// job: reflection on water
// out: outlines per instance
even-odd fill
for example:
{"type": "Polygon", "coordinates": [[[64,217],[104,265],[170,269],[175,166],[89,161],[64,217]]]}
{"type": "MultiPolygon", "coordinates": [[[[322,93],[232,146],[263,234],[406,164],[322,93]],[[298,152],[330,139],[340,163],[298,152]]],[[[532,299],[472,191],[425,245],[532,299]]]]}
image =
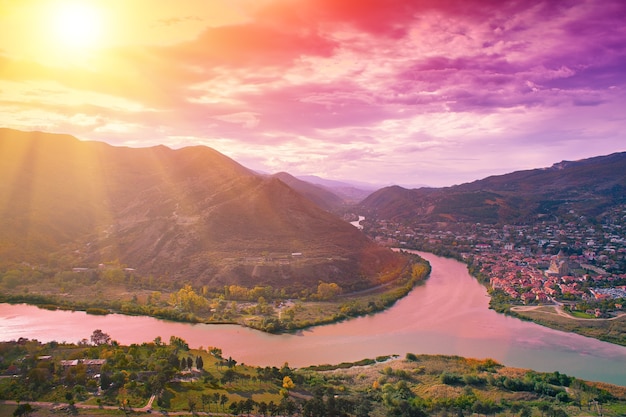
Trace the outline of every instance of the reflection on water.
{"type": "Polygon", "coordinates": [[[425,253],[420,254],[432,264],[431,276],[425,285],[420,286],[385,312],[286,335],[271,335],[234,325],[196,325],[168,322],[151,318],[118,315],[92,316],[81,312],[49,311],[28,306],[0,304],[0,339],[9,340],[24,337],[47,341],[51,340],[73,342],[89,337],[94,329],[101,329],[123,344],[148,342],[160,335],[166,341],[173,335],[182,337],[193,347],[219,346],[225,354],[247,364],[279,366],[286,362],[295,367],[325,363],[336,363],[391,354],[404,356],[407,352],[456,355],[481,358],[493,358],[507,365],[546,371],[557,371],[586,379],[604,381],[626,386],[626,348],[577,335],[557,331],[496,313],[488,308],[489,301],[485,288],[469,275],[463,263],[425,253]]]}

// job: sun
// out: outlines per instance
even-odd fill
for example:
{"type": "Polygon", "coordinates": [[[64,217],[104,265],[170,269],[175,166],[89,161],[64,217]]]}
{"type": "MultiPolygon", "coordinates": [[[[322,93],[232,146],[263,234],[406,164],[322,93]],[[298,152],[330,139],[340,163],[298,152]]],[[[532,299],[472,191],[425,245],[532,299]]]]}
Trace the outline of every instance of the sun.
{"type": "Polygon", "coordinates": [[[82,48],[95,47],[101,40],[103,29],[103,19],[102,12],[91,2],[84,0],[82,1],[71,1],[61,2],[55,5],[50,16],[52,27],[52,33],[58,43],[61,47],[74,48],[82,48]]]}

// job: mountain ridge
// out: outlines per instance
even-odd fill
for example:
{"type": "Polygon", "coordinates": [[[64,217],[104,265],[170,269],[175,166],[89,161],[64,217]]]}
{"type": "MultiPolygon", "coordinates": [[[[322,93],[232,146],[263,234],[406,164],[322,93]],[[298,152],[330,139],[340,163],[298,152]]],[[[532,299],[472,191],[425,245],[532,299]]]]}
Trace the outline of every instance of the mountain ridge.
{"type": "Polygon", "coordinates": [[[276,178],[264,178],[211,148],[200,146],[173,150],[164,146],[145,148],[116,147],[99,142],[81,141],[71,136],[0,129],[0,175],[5,179],[0,187],[0,230],[0,262],[6,265],[12,262],[49,263],[64,267],[95,266],[104,262],[118,262],[142,274],[160,276],[176,282],[185,282],[217,288],[230,284],[253,285],[281,285],[295,290],[314,287],[321,281],[336,282],[347,289],[374,286],[379,273],[404,263],[400,256],[376,245],[354,227],[321,208],[276,178]],[[291,253],[302,253],[296,260],[291,253]]]}
{"type": "Polygon", "coordinates": [[[363,212],[381,219],[407,219],[417,221],[463,221],[493,223],[529,221],[544,216],[557,215],[564,210],[575,210],[581,214],[594,215],[614,204],[626,201],[626,151],[590,158],[577,161],[562,161],[546,168],[518,171],[506,174],[487,177],[483,179],[450,187],[407,189],[398,186],[386,187],[371,194],[358,206],[363,212]]]}

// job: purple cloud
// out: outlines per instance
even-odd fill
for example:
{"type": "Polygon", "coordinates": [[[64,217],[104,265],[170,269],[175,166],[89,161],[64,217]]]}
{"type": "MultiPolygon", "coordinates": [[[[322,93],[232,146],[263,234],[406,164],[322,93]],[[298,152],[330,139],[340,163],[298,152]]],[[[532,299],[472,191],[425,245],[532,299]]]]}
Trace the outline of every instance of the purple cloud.
{"type": "MultiPolygon", "coordinates": [[[[19,128],[19,120],[32,120],[40,113],[49,114],[46,126],[85,138],[137,145],[163,143],[179,146],[196,143],[231,146],[231,153],[263,170],[308,169],[294,174],[321,173],[357,178],[362,173],[391,184],[396,174],[402,177],[420,176],[418,182],[436,185],[475,179],[479,175],[552,164],[557,159],[571,159],[624,149],[618,136],[626,127],[618,109],[623,109],[626,84],[626,3],[618,0],[584,0],[575,2],[470,0],[427,1],[397,0],[275,0],[250,13],[246,23],[207,27],[193,40],[165,45],[120,46],[108,49],[102,59],[108,66],[62,68],[0,54],[0,110],[12,116],[0,117],[0,124],[19,128]],[[75,102],[53,99],[64,89],[77,97],[75,102]],[[590,139],[602,144],[592,150],[582,145],[590,139]],[[551,149],[550,162],[537,150],[551,149]],[[468,162],[462,165],[451,162],[463,157],[468,162]],[[263,156],[263,146],[271,146],[271,152],[263,156]]],[[[184,25],[188,19],[174,17],[161,23],[184,25]]]]}

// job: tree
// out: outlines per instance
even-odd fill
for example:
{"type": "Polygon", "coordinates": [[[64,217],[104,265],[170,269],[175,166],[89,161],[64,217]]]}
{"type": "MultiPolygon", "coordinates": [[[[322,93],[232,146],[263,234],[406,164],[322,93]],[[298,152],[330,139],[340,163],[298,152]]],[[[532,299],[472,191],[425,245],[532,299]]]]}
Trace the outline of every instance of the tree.
{"type": "Polygon", "coordinates": [[[550,411],[551,409],[551,407],[548,403],[544,402],[543,402],[538,405],[538,408],[541,412],[542,417],[543,417],[544,413],[550,411]]]}
{"type": "Polygon", "coordinates": [[[308,417],[326,416],[326,410],[324,402],[322,396],[317,396],[309,401],[305,401],[302,408],[302,412],[303,416],[308,417]]]}
{"type": "Polygon", "coordinates": [[[185,340],[181,338],[175,336],[171,336],[170,339],[170,345],[171,345],[179,349],[187,351],[189,350],[189,346],[185,340]]]}
{"type": "Polygon", "coordinates": [[[100,329],[96,329],[92,334],[90,339],[92,344],[97,345],[107,345],[111,343],[111,337],[100,329]]]}
{"type": "Polygon", "coordinates": [[[102,374],[101,372],[100,383],[100,388],[104,390],[108,389],[112,381],[111,379],[111,375],[107,372],[103,372],[102,374]]]}
{"type": "Polygon", "coordinates": [[[210,410],[210,405],[212,401],[212,396],[208,394],[203,394],[201,395],[201,399],[203,410],[204,412],[205,410],[206,405],[209,405],[209,412],[210,410]]]}
{"type": "Polygon", "coordinates": [[[32,406],[28,403],[24,403],[26,404],[19,404],[13,413],[13,416],[20,417],[25,416],[23,417],[28,417],[32,411],[32,406]]]}
{"type": "Polygon", "coordinates": [[[275,416],[277,415],[279,411],[279,407],[272,401],[270,401],[268,405],[268,410],[271,416],[275,416]]]}
{"type": "Polygon", "coordinates": [[[317,295],[320,300],[327,300],[331,299],[335,297],[343,291],[336,283],[322,283],[318,284],[317,295]]]}
{"type": "Polygon", "coordinates": [[[233,402],[229,405],[229,409],[231,413],[231,414],[235,415],[239,414],[239,405],[237,402],[233,402]]]}
{"type": "Polygon", "coordinates": [[[564,391],[562,391],[558,393],[555,398],[560,402],[562,403],[566,403],[570,401],[569,395],[564,391]]]}
{"type": "Polygon", "coordinates": [[[202,370],[203,368],[203,360],[201,356],[197,356],[196,359],[196,367],[198,370],[202,370]]]}
{"type": "Polygon", "coordinates": [[[295,385],[293,381],[289,376],[285,376],[283,379],[282,387],[287,390],[287,394],[289,394],[289,391],[295,387],[295,385]]]}
{"type": "Polygon", "coordinates": [[[250,398],[247,398],[242,404],[241,409],[248,414],[250,414],[254,408],[256,404],[256,402],[250,398]]]}
{"type": "Polygon", "coordinates": [[[472,411],[480,415],[482,414],[486,414],[488,411],[488,407],[482,401],[478,400],[476,401],[475,401],[471,408],[472,411]]]}
{"type": "Polygon", "coordinates": [[[222,359],[222,349],[215,347],[210,346],[210,347],[207,348],[207,351],[213,356],[218,359],[222,359]]]}
{"type": "Polygon", "coordinates": [[[217,392],[216,391],[213,395],[213,402],[215,402],[216,406],[216,410],[217,412],[217,408],[220,401],[220,394],[217,392]]]}
{"type": "Polygon", "coordinates": [[[258,404],[258,412],[264,416],[266,416],[268,411],[268,405],[266,402],[262,401],[259,403],[258,404]]]}
{"type": "Polygon", "coordinates": [[[295,403],[291,400],[287,398],[283,398],[280,403],[280,407],[287,416],[291,416],[296,412],[297,408],[295,403]]]}
{"type": "Polygon", "coordinates": [[[188,401],[188,406],[189,410],[193,415],[196,408],[197,402],[197,397],[189,395],[187,399],[188,401]]]}
{"type": "Polygon", "coordinates": [[[355,410],[355,413],[356,417],[368,417],[373,408],[371,403],[368,399],[364,398],[360,398],[355,410]]]}

